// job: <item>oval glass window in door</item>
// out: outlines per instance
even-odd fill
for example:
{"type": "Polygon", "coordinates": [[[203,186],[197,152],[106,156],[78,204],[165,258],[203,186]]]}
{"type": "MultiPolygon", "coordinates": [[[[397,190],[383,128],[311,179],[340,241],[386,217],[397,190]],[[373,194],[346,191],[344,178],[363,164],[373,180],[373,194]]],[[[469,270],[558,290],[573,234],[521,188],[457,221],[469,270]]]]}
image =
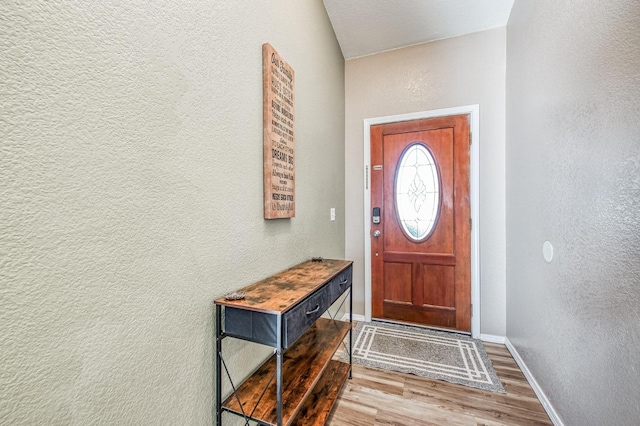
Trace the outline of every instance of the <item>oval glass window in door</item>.
{"type": "Polygon", "coordinates": [[[434,157],[426,146],[418,142],[414,142],[405,149],[398,162],[396,173],[395,191],[396,209],[398,220],[406,236],[413,241],[421,241],[427,239],[433,230],[438,218],[440,206],[440,183],[438,169],[434,157]]]}

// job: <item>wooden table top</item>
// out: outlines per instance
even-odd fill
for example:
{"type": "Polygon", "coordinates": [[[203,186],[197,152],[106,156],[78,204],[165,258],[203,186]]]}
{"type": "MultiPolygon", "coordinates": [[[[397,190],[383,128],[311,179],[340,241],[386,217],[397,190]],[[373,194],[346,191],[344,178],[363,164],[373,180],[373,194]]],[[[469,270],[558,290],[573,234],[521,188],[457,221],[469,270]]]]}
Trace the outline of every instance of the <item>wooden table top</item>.
{"type": "Polygon", "coordinates": [[[308,261],[300,264],[243,288],[237,291],[245,293],[245,299],[237,300],[227,300],[223,297],[216,299],[214,304],[243,309],[277,314],[285,312],[294,306],[306,296],[320,287],[351,265],[352,261],[324,259],[320,262],[308,261]]]}

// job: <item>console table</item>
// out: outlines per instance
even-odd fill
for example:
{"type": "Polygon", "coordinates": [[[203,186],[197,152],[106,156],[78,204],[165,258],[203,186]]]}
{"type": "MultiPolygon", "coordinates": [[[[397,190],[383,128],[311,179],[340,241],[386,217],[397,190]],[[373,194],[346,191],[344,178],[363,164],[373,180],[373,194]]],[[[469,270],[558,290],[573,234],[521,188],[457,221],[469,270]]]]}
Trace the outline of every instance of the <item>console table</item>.
{"type": "Polygon", "coordinates": [[[328,417],[346,378],[351,377],[352,321],[352,262],[343,260],[315,259],[298,265],[239,290],[246,298],[239,300],[228,300],[223,297],[215,300],[216,316],[216,423],[222,425],[222,413],[226,411],[243,417],[246,423],[251,419],[262,425],[323,425],[328,417]],[[274,354],[251,375],[236,387],[222,355],[222,343],[227,336],[274,347],[274,354]],[[349,322],[320,317],[344,294],[340,307],[349,299],[349,322]],[[331,359],[348,334],[349,336],[349,363],[331,359]],[[225,372],[231,382],[232,393],[222,401],[222,376],[225,372]]]}

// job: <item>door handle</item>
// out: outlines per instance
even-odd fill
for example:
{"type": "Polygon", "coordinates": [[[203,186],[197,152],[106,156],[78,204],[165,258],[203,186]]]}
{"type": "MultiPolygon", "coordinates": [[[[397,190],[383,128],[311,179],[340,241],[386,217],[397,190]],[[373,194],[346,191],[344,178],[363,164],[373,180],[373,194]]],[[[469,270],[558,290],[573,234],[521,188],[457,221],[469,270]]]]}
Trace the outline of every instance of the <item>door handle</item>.
{"type": "Polygon", "coordinates": [[[373,232],[373,236],[377,238],[378,237],[380,237],[381,233],[381,231],[380,230],[376,230],[373,232]]]}

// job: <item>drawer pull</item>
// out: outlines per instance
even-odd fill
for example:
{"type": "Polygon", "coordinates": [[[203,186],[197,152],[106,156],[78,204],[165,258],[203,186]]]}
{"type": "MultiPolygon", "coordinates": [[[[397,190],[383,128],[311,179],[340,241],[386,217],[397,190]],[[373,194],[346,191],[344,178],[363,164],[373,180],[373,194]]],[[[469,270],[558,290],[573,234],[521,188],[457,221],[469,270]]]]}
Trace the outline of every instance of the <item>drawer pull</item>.
{"type": "Polygon", "coordinates": [[[317,304],[315,308],[311,310],[306,312],[306,315],[311,315],[318,312],[320,307],[319,308],[319,304],[318,306],[317,304]]]}
{"type": "Polygon", "coordinates": [[[347,280],[346,278],[342,280],[339,284],[340,286],[344,285],[348,283],[348,278],[347,280]]]}

